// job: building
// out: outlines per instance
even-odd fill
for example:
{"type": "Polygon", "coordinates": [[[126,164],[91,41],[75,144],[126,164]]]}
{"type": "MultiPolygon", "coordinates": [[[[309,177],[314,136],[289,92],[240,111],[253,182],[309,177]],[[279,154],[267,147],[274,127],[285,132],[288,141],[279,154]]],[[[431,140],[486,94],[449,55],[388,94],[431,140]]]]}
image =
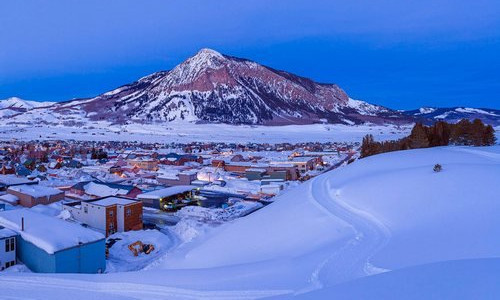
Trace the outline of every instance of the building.
{"type": "Polygon", "coordinates": [[[128,198],[120,197],[113,197],[111,196],[102,198],[84,201],[80,201],[63,204],[63,208],[69,211],[73,218],[89,226],[104,232],[108,236],[116,232],[121,232],[133,230],[140,230],[143,228],[142,213],[143,202],[128,198]]]}
{"type": "Polygon", "coordinates": [[[38,182],[36,181],[32,181],[28,179],[25,177],[19,177],[15,175],[0,175],[0,191],[4,191],[8,189],[8,188],[12,186],[23,185],[38,184],[38,182]]]}
{"type": "Polygon", "coordinates": [[[3,205],[8,204],[14,206],[19,204],[19,199],[17,196],[9,194],[3,194],[5,195],[0,195],[0,205],[3,204],[3,205]]]}
{"type": "Polygon", "coordinates": [[[266,174],[266,169],[260,168],[250,168],[245,171],[245,177],[249,180],[261,180],[266,174]]]}
{"type": "Polygon", "coordinates": [[[144,206],[149,207],[165,210],[173,209],[177,207],[184,202],[191,201],[192,197],[192,191],[197,187],[190,185],[184,186],[175,186],[162,189],[156,190],[138,195],[137,198],[143,202],[144,206]]]}
{"type": "Polygon", "coordinates": [[[1,271],[16,264],[17,263],[16,254],[16,239],[17,233],[13,231],[2,226],[0,226],[0,271],[1,271]]]}
{"type": "Polygon", "coordinates": [[[157,176],[157,180],[160,184],[168,186],[186,185],[190,185],[193,181],[197,180],[197,172],[195,171],[184,171],[172,176],[163,175],[157,176]]]}
{"type": "Polygon", "coordinates": [[[168,153],[170,154],[162,155],[158,155],[161,164],[170,165],[180,166],[186,164],[184,163],[190,162],[203,163],[203,160],[201,156],[198,156],[187,154],[168,153]]]}
{"type": "Polygon", "coordinates": [[[80,196],[88,196],[91,198],[97,198],[111,196],[122,196],[130,198],[134,198],[143,191],[133,185],[126,185],[113,183],[109,183],[98,181],[87,181],[85,182],[80,182],[72,186],[69,191],[70,194],[80,196]]]}
{"type": "Polygon", "coordinates": [[[143,170],[153,171],[157,171],[158,169],[158,161],[155,159],[150,159],[144,158],[140,157],[142,158],[131,159],[127,161],[132,167],[136,167],[143,170]]]}
{"type": "Polygon", "coordinates": [[[7,193],[16,196],[19,200],[19,204],[25,207],[32,207],[39,204],[48,204],[59,201],[64,199],[64,191],[54,188],[37,185],[15,185],[17,186],[12,186],[7,189],[7,193]]]}
{"type": "Polygon", "coordinates": [[[0,212],[0,225],[13,231],[18,235],[16,239],[17,259],[23,263],[33,272],[48,273],[100,273],[104,271],[106,266],[105,247],[105,237],[100,233],[77,224],[34,212],[28,209],[17,209],[0,212]]]}
{"type": "Polygon", "coordinates": [[[301,173],[305,173],[310,170],[313,170],[317,164],[321,163],[321,157],[300,156],[298,157],[293,157],[289,162],[296,166],[299,170],[301,173]]]}

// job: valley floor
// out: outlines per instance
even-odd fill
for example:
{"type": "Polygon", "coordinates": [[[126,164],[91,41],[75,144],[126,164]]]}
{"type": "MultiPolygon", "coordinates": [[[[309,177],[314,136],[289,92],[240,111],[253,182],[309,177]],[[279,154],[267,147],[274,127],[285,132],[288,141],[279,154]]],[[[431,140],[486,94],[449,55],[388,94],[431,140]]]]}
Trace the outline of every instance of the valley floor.
{"type": "Polygon", "coordinates": [[[107,122],[94,122],[92,126],[71,127],[26,123],[21,125],[0,125],[0,140],[10,140],[14,138],[18,140],[67,140],[96,141],[131,141],[169,143],[174,142],[183,143],[196,141],[203,142],[223,142],[246,143],[250,142],[259,143],[272,143],[329,142],[358,142],[362,140],[363,136],[369,133],[373,134],[377,140],[398,139],[408,134],[412,126],[391,126],[364,125],[354,126],[324,124],[277,126],[261,126],[214,124],[173,123],[153,125],[140,124],[118,125],[112,125],[107,122]]]}
{"type": "Polygon", "coordinates": [[[410,298],[417,292],[417,283],[426,284],[426,296],[440,295],[441,286],[432,285],[432,279],[445,281],[446,297],[452,297],[454,285],[482,288],[483,293],[462,293],[463,297],[472,299],[474,295],[500,297],[500,288],[494,284],[491,275],[498,271],[500,252],[500,221],[497,213],[500,209],[498,177],[500,179],[500,146],[487,147],[443,147],[386,153],[359,160],[347,166],[328,172],[283,193],[271,204],[250,215],[222,225],[204,235],[169,252],[146,270],[98,275],[7,273],[0,275],[3,296],[18,299],[28,299],[44,297],[52,299],[89,299],[103,297],[107,299],[160,299],[164,298],[185,299],[249,299],[267,297],[295,297],[307,299],[329,299],[333,294],[343,298],[376,298],[381,295],[399,300],[402,296],[410,298]],[[437,173],[432,170],[435,163],[443,165],[443,170],[437,173]],[[470,271],[466,276],[454,276],[457,270],[470,271]],[[362,294],[359,289],[369,289],[372,294],[362,294]],[[393,293],[384,294],[382,289],[393,289],[393,293]]]}

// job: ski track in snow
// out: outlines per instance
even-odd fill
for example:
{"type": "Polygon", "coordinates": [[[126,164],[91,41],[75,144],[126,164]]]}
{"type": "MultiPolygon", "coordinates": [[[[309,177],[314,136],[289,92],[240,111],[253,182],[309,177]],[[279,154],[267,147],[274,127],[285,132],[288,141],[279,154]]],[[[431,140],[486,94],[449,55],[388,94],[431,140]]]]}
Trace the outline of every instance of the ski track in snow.
{"type": "Polygon", "coordinates": [[[355,233],[354,238],[349,241],[341,248],[336,250],[324,261],[319,265],[311,277],[312,289],[322,288],[326,284],[331,285],[347,281],[353,279],[386,271],[387,270],[373,266],[370,262],[370,258],[374,256],[377,252],[387,244],[391,235],[389,229],[375,217],[366,212],[354,208],[341,200],[341,191],[333,187],[334,176],[326,176],[322,175],[313,179],[311,186],[311,197],[312,202],[334,217],[341,219],[352,226],[355,233]]]}

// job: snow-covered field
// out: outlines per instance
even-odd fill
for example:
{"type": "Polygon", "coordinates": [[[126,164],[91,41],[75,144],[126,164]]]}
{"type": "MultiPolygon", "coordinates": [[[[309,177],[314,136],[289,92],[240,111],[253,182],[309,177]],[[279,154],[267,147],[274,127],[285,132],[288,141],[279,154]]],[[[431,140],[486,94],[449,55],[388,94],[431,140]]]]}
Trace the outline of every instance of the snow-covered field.
{"type": "Polygon", "coordinates": [[[157,142],[162,143],[179,142],[184,143],[196,141],[207,142],[226,142],[245,143],[252,142],[263,143],[333,142],[360,142],[363,136],[369,133],[373,134],[377,140],[398,139],[408,134],[412,126],[399,127],[388,125],[384,126],[370,125],[351,126],[326,124],[278,126],[262,126],[214,124],[195,124],[186,122],[178,123],[173,122],[155,125],[139,124],[119,125],[111,125],[107,122],[94,122],[93,126],[75,127],[44,125],[0,125],[0,140],[10,140],[14,138],[20,140],[66,140],[70,139],[87,141],[105,141],[109,140],[121,141],[157,142]]]}
{"type": "Polygon", "coordinates": [[[472,299],[488,291],[487,298],[500,298],[500,288],[492,277],[499,270],[500,244],[500,220],[497,215],[500,210],[500,146],[488,147],[444,147],[387,153],[363,159],[341,168],[328,172],[285,192],[276,198],[275,202],[245,217],[226,223],[174,249],[159,261],[143,271],[97,275],[41,274],[8,272],[0,276],[3,296],[20,298],[83,299],[102,297],[109,299],[199,299],[246,299],[277,296],[287,298],[293,296],[306,299],[320,299],[359,297],[382,299],[416,298],[419,283],[424,284],[425,298],[439,298],[440,292],[447,291],[446,297],[457,295],[472,299]],[[478,292],[454,293],[453,285],[483,289],[478,292]],[[432,170],[435,163],[440,163],[444,169],[438,173],[432,170]],[[440,285],[434,284],[432,280],[446,280],[440,285]],[[455,273],[469,271],[473,274],[460,275],[455,273]],[[365,288],[373,293],[365,294],[361,292],[365,288]],[[382,290],[391,287],[392,293],[382,290]]]}

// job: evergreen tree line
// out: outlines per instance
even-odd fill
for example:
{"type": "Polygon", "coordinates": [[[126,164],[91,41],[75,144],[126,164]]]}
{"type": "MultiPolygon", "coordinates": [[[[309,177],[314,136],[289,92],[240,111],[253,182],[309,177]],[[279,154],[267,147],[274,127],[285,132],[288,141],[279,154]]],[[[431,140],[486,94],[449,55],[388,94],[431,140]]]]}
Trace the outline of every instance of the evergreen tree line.
{"type": "Polygon", "coordinates": [[[361,158],[381,153],[403,150],[441,146],[445,146],[450,144],[459,145],[484,146],[494,145],[496,140],[494,130],[491,125],[485,125],[480,119],[476,119],[472,122],[466,119],[464,119],[455,124],[451,124],[444,121],[439,121],[431,126],[426,126],[421,123],[416,123],[409,136],[398,140],[376,142],[371,134],[367,135],[363,138],[361,149],[361,158]]]}

